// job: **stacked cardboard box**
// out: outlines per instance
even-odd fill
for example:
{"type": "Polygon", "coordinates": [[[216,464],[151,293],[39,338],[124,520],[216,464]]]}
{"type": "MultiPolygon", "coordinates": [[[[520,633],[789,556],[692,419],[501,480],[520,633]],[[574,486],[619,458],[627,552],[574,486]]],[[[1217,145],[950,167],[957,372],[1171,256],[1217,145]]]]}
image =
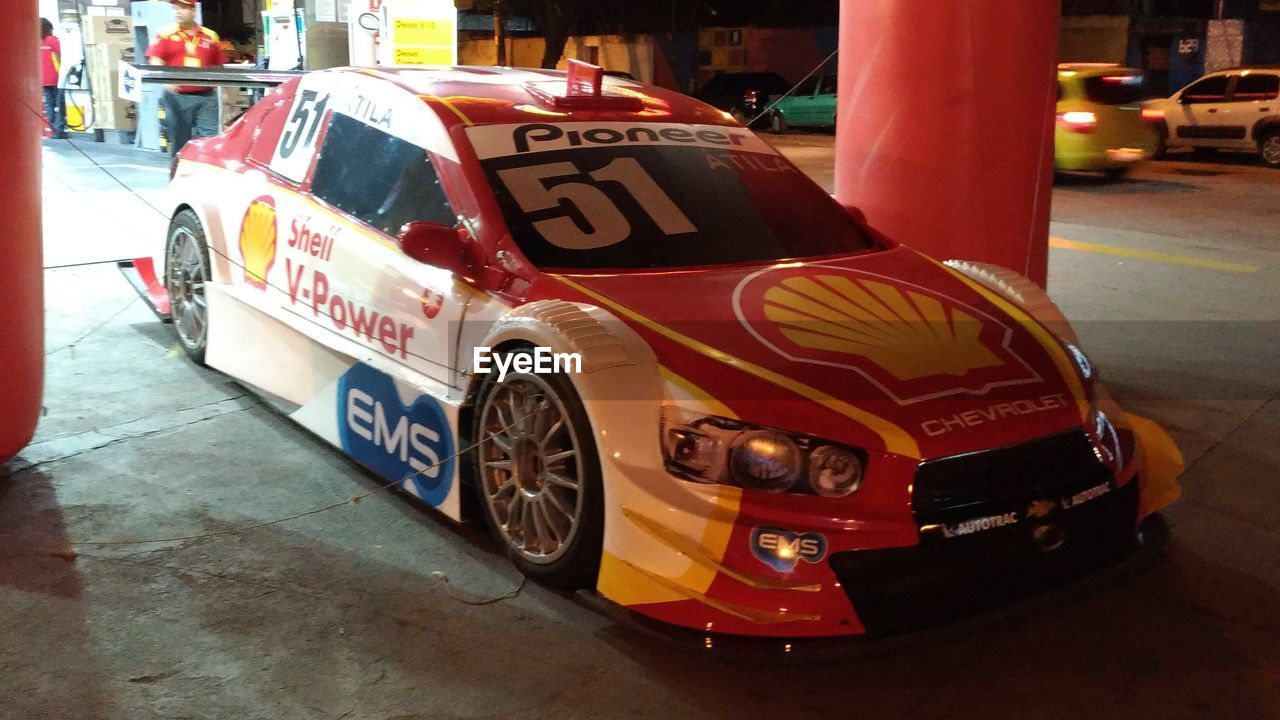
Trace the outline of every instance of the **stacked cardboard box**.
{"type": "Polygon", "coordinates": [[[117,92],[121,62],[136,64],[132,23],[131,18],[114,16],[88,16],[82,30],[86,46],[86,58],[93,97],[93,127],[99,130],[119,130],[130,131],[136,129],[136,107],[134,103],[119,98],[117,92]]]}
{"type": "Polygon", "coordinates": [[[83,24],[81,29],[84,45],[92,45],[111,44],[132,46],[134,41],[133,34],[132,19],[126,16],[90,15],[82,19],[83,24]]]}

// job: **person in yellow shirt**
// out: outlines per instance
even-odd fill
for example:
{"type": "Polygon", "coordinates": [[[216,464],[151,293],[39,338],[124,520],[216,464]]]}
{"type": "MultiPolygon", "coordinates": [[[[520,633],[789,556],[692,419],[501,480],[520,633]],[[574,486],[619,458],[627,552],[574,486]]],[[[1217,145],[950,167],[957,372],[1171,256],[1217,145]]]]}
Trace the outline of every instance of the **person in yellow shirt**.
{"type": "MultiPolygon", "coordinates": [[[[162,32],[153,40],[146,53],[150,64],[194,68],[221,66],[227,61],[217,33],[195,23],[195,0],[172,0],[177,27],[162,32]]],[[[212,87],[172,85],[167,87],[162,101],[165,109],[170,155],[176,155],[191,137],[206,137],[216,134],[218,114],[216,90],[212,87]]]]}

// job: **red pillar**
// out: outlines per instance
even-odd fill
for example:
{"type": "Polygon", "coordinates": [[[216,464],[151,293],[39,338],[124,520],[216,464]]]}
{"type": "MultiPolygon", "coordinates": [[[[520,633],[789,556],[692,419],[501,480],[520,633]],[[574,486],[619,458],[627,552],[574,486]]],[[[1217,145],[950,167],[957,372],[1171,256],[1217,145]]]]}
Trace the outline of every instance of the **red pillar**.
{"type": "Polygon", "coordinates": [[[898,0],[845,0],[841,3],[835,193],[840,202],[861,208],[873,228],[938,259],[961,258],[998,264],[1022,273],[1042,285],[1046,282],[1048,225],[1052,178],[1052,143],[1059,3],[1023,0],[929,0],[921,3],[898,0]]]}
{"type": "Polygon", "coordinates": [[[0,268],[4,269],[0,284],[0,461],[10,458],[23,448],[33,436],[41,404],[43,377],[43,338],[44,334],[40,181],[41,101],[39,82],[39,27],[36,2],[13,2],[0,28],[0,99],[0,156],[4,163],[4,191],[0,193],[0,215],[5,225],[5,235],[0,245],[0,268]]]}

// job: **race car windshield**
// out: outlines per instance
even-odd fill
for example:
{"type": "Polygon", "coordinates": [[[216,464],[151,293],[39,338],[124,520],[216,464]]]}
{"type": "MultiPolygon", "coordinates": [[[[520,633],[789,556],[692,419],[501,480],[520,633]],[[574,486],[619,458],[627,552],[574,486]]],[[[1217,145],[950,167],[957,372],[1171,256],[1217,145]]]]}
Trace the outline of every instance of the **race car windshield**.
{"type": "Polygon", "coordinates": [[[861,252],[874,243],[824,191],[749,130],[734,127],[615,122],[476,126],[467,130],[514,239],[529,260],[541,268],[580,269],[653,269],[776,261],[861,252]]]}

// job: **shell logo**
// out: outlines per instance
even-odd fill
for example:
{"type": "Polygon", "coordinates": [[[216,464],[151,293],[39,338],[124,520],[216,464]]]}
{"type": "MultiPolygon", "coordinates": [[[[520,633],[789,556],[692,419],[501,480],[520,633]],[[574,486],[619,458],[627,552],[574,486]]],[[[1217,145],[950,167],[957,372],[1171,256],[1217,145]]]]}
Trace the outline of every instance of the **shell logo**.
{"type": "Polygon", "coordinates": [[[849,370],[861,375],[898,403],[906,404],[958,394],[984,394],[994,387],[1039,382],[1042,378],[1009,347],[1014,333],[996,318],[935,291],[881,275],[834,266],[806,265],[772,268],[752,274],[741,283],[734,294],[735,311],[746,329],[766,346],[789,361],[849,370]]]}
{"type": "Polygon", "coordinates": [[[854,280],[846,276],[820,275],[789,278],[765,291],[764,317],[776,324],[783,336],[799,347],[865,357],[900,380],[912,380],[938,375],[962,376],[974,369],[1003,365],[1003,361],[988,350],[979,339],[982,323],[962,310],[944,307],[937,299],[915,292],[904,292],[884,282],[854,280]]]}
{"type": "Polygon", "coordinates": [[[239,238],[239,245],[243,261],[244,278],[247,283],[261,290],[266,290],[268,274],[275,260],[277,236],[277,214],[273,197],[264,195],[257,198],[250,203],[242,220],[239,238]]]}

